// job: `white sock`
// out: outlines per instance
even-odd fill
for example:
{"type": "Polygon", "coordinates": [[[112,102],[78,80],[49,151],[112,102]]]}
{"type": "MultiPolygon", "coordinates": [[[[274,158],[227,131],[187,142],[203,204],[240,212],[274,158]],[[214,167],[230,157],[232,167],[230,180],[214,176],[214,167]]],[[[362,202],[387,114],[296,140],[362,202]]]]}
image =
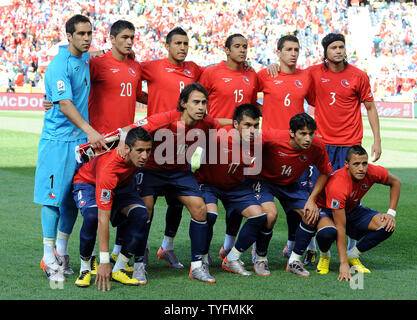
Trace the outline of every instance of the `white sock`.
{"type": "Polygon", "coordinates": [[[202,256],[202,261],[207,264],[209,264],[208,254],[206,254],[202,256]]]}
{"type": "Polygon", "coordinates": [[[223,247],[224,250],[231,250],[233,247],[235,242],[236,236],[234,236],[226,234],[225,237],[223,247]]]}
{"type": "Polygon", "coordinates": [[[359,258],[360,253],[361,253],[357,248],[355,245],[353,248],[347,251],[347,254],[348,258],[359,258]]]}
{"type": "Polygon", "coordinates": [[[316,247],[315,236],[311,239],[311,240],[307,248],[307,250],[310,250],[317,251],[316,247]]]}
{"type": "Polygon", "coordinates": [[[53,263],[56,259],[54,251],[55,245],[55,239],[51,238],[44,238],[43,240],[44,248],[44,252],[43,259],[45,264],[49,264],[53,263]]]}
{"type": "Polygon", "coordinates": [[[120,253],[122,246],[120,245],[115,244],[113,249],[112,254],[117,255],[120,253]]]}
{"type": "Polygon", "coordinates": [[[67,234],[60,231],[58,231],[57,235],[56,246],[56,250],[58,254],[62,256],[67,255],[68,255],[68,242],[70,235],[71,234],[67,234]]]}
{"type": "Polygon", "coordinates": [[[202,261],[200,260],[198,261],[192,261],[191,264],[191,269],[193,270],[197,268],[202,267],[202,261]]]}
{"type": "Polygon", "coordinates": [[[290,264],[295,261],[301,261],[302,256],[297,254],[293,251],[292,252],[288,262],[290,264]]]}
{"type": "Polygon", "coordinates": [[[265,262],[269,261],[267,260],[267,256],[261,257],[263,256],[259,256],[257,253],[256,256],[256,262],[265,261],[265,262]]]}
{"type": "Polygon", "coordinates": [[[87,270],[91,271],[91,257],[89,260],[85,260],[81,259],[80,275],[83,271],[87,270]]]}
{"type": "Polygon", "coordinates": [[[240,259],[240,256],[243,254],[239,251],[234,247],[233,247],[229,253],[226,258],[227,258],[228,261],[234,261],[240,259]]]}
{"type": "Polygon", "coordinates": [[[174,250],[174,238],[172,237],[164,236],[161,246],[163,251],[170,250],[174,250]]]}
{"type": "Polygon", "coordinates": [[[139,269],[140,268],[144,268],[144,263],[142,262],[135,262],[134,265],[134,269],[135,271],[139,269]]]}
{"type": "Polygon", "coordinates": [[[356,246],[357,241],[354,239],[350,239],[352,238],[348,237],[348,241],[347,248],[348,251],[352,249],[356,246]]]}
{"type": "Polygon", "coordinates": [[[121,270],[125,268],[129,260],[129,258],[128,258],[121,253],[118,256],[117,260],[114,266],[112,271],[115,272],[121,270]]]}
{"type": "Polygon", "coordinates": [[[320,256],[324,258],[329,258],[331,257],[331,253],[330,250],[326,252],[321,252],[320,250],[320,256]]]}

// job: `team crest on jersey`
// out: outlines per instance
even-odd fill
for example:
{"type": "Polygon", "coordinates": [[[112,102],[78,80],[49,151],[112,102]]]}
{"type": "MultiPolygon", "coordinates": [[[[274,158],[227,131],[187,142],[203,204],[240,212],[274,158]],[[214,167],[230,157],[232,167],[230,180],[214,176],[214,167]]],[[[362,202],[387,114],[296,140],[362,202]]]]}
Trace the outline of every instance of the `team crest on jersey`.
{"type": "Polygon", "coordinates": [[[231,81],[233,79],[231,78],[222,78],[222,80],[226,83],[231,81]]]}
{"type": "Polygon", "coordinates": [[[185,69],[184,72],[185,75],[189,77],[192,77],[192,72],[187,69],[185,69]]]}
{"type": "Polygon", "coordinates": [[[303,88],[303,85],[301,81],[300,80],[296,80],[295,83],[295,85],[299,88],[303,88]]]}
{"type": "Polygon", "coordinates": [[[142,126],[147,124],[148,122],[148,120],[146,119],[142,119],[144,120],[141,120],[137,122],[138,126],[142,126]]]}
{"type": "Polygon", "coordinates": [[[339,209],[340,205],[340,202],[338,200],[334,199],[332,199],[331,206],[332,209],[339,209]]]}
{"type": "Polygon", "coordinates": [[[308,158],[306,155],[302,154],[303,155],[299,155],[301,156],[299,157],[302,162],[306,162],[308,158]]]}
{"type": "Polygon", "coordinates": [[[346,80],[345,79],[341,81],[341,85],[346,88],[349,88],[350,87],[350,83],[346,80]]]}
{"type": "Polygon", "coordinates": [[[251,84],[250,83],[249,77],[248,79],[245,75],[243,78],[243,82],[247,84],[251,84]]]}
{"type": "Polygon", "coordinates": [[[132,68],[128,68],[130,69],[128,70],[130,74],[134,77],[136,77],[136,73],[132,68]]]}

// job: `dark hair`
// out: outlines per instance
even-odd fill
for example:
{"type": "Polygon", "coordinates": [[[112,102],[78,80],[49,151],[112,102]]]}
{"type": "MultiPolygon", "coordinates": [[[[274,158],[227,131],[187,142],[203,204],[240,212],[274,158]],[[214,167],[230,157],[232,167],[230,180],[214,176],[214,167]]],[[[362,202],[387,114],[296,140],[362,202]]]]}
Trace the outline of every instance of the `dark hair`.
{"type": "Polygon", "coordinates": [[[277,49],[281,51],[283,47],[285,42],[287,41],[294,42],[299,44],[299,41],[297,37],[293,35],[285,35],[280,38],[278,42],[277,49]]]}
{"type": "Polygon", "coordinates": [[[290,130],[295,133],[298,130],[300,130],[306,127],[314,132],[317,128],[317,126],[315,121],[311,116],[306,113],[300,113],[295,115],[290,119],[290,130]]]}
{"type": "Polygon", "coordinates": [[[170,44],[171,41],[173,36],[176,35],[188,36],[186,32],[180,27],[176,27],[169,32],[166,37],[166,43],[169,44],[170,44]]]}
{"type": "Polygon", "coordinates": [[[129,131],[126,136],[125,143],[125,144],[129,146],[130,150],[135,145],[136,141],[146,141],[144,142],[152,141],[152,137],[148,131],[141,127],[137,127],[130,130],[129,131]]]}
{"type": "Polygon", "coordinates": [[[346,156],[345,160],[348,162],[349,162],[353,154],[358,155],[367,155],[368,157],[367,151],[360,145],[354,145],[349,148],[346,154],[346,156]]]}
{"type": "Polygon", "coordinates": [[[233,39],[237,37],[241,37],[247,39],[241,34],[236,34],[238,33],[234,34],[233,34],[229,36],[226,40],[225,44],[225,48],[228,48],[230,51],[232,43],[233,39]]]}
{"type": "MultiPolygon", "coordinates": [[[[326,68],[327,66],[327,49],[330,44],[336,41],[342,41],[345,45],[345,39],[344,35],[340,34],[332,33],[330,33],[324,37],[321,42],[324,50],[324,61],[326,68]]],[[[344,62],[345,67],[347,65],[347,61],[345,57],[344,62]]]]}
{"type": "Polygon", "coordinates": [[[260,110],[255,105],[251,104],[241,104],[235,108],[233,115],[233,120],[236,120],[239,124],[242,120],[244,115],[251,118],[254,119],[260,118],[261,114],[260,110]]]}
{"type": "Polygon", "coordinates": [[[190,95],[193,91],[198,91],[204,94],[207,100],[209,99],[209,95],[206,89],[200,84],[196,82],[195,82],[188,85],[181,91],[177,108],[178,111],[184,111],[184,109],[181,104],[183,103],[187,103],[190,95]]]}
{"type": "Polygon", "coordinates": [[[128,29],[134,31],[135,31],[135,27],[134,27],[133,23],[130,22],[125,20],[119,20],[112,24],[112,25],[110,29],[110,35],[114,36],[115,37],[121,32],[126,29],[128,29]]]}
{"type": "Polygon", "coordinates": [[[75,25],[79,23],[90,23],[90,25],[92,25],[91,22],[88,17],[78,14],[72,17],[67,21],[65,26],[66,32],[72,35],[75,31],[75,25]]]}

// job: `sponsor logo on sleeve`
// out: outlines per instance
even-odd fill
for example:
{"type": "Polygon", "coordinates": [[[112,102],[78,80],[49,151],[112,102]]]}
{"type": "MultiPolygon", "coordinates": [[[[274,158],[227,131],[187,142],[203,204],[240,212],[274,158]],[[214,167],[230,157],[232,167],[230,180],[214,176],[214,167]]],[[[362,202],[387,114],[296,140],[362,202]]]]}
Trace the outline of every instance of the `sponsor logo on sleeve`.
{"type": "Polygon", "coordinates": [[[332,209],[339,209],[340,205],[340,202],[338,200],[334,199],[332,199],[331,206],[332,209]]]}
{"type": "Polygon", "coordinates": [[[102,189],[100,198],[100,202],[103,204],[106,204],[110,202],[111,195],[111,191],[106,189],[102,189]]]}
{"type": "Polygon", "coordinates": [[[64,81],[60,80],[58,81],[57,82],[57,88],[58,92],[64,92],[65,90],[65,85],[64,81]]]}

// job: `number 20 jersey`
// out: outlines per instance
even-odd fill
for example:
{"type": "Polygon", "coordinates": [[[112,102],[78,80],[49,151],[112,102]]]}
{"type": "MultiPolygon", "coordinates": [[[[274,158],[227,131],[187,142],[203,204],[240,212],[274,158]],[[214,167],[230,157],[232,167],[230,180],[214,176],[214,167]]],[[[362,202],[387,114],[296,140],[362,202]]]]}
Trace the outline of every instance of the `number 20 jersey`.
{"type": "Polygon", "coordinates": [[[92,85],[89,98],[89,117],[91,126],[100,133],[107,133],[130,124],[134,121],[136,104],[136,99],[142,95],[142,80],[141,71],[139,63],[129,58],[124,61],[120,61],[114,58],[110,50],[105,55],[90,59],[90,67],[91,81],[92,85]]]}

